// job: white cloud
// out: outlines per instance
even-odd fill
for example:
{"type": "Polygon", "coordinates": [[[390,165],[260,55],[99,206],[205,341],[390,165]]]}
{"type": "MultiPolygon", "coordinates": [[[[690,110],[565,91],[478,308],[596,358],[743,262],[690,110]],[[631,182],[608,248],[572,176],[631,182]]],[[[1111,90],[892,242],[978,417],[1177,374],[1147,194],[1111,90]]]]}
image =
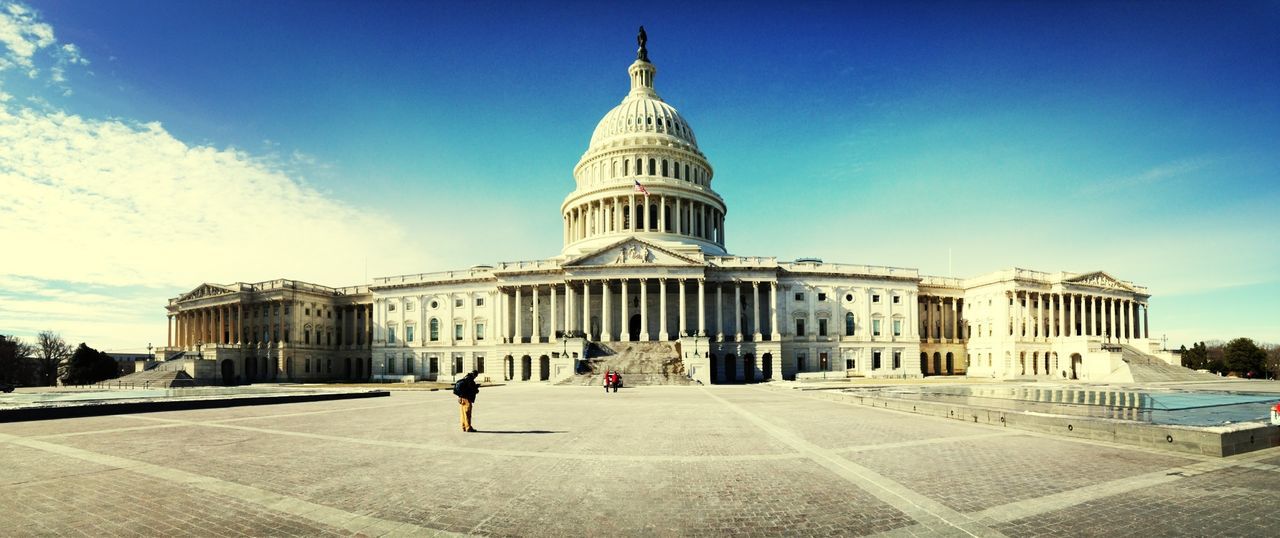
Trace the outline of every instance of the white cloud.
{"type": "MultiPolygon", "coordinates": [[[[56,43],[52,27],[46,23],[40,22],[36,13],[24,5],[16,3],[6,3],[0,13],[0,42],[4,47],[3,55],[6,62],[0,64],[1,69],[10,64],[28,68],[28,74],[37,72],[33,67],[33,57],[38,50],[48,47],[56,43]]],[[[74,53],[79,57],[78,50],[74,53]]]]}
{"type": "Polygon", "coordinates": [[[360,274],[353,270],[367,250],[393,257],[402,244],[403,231],[387,220],[344,205],[312,189],[266,161],[238,150],[189,145],[173,137],[158,123],[139,124],[5,106],[0,112],[0,190],[7,194],[0,202],[0,234],[12,252],[26,253],[3,264],[2,274],[120,286],[142,285],[190,287],[202,281],[283,276],[314,280],[328,284],[349,284],[360,274]]]}
{"type": "Polygon", "coordinates": [[[1085,185],[1081,190],[1081,194],[1092,195],[1101,194],[1133,188],[1149,188],[1156,184],[1198,171],[1209,165],[1212,161],[1207,158],[1188,158],[1162,164],[1132,175],[1107,179],[1107,180],[1085,185]]]}

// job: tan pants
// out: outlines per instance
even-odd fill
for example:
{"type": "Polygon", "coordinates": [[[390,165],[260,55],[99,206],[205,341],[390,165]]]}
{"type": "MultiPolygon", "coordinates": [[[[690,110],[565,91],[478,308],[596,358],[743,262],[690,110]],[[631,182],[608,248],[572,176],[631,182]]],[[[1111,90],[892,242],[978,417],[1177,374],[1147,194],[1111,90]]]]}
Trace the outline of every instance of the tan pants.
{"type": "Polygon", "coordinates": [[[471,401],[460,397],[459,399],[462,431],[468,431],[472,429],[471,421],[472,415],[472,409],[473,405],[471,401]]]}

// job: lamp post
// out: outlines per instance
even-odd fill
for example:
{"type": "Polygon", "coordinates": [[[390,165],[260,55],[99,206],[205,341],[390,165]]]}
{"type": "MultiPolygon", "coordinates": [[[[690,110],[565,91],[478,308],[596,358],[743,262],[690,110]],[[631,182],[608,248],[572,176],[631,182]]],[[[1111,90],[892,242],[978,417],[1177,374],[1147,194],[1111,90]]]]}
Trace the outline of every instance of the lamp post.
{"type": "Polygon", "coordinates": [[[203,342],[202,338],[197,340],[197,346],[198,360],[202,360],[202,348],[203,342]]]}

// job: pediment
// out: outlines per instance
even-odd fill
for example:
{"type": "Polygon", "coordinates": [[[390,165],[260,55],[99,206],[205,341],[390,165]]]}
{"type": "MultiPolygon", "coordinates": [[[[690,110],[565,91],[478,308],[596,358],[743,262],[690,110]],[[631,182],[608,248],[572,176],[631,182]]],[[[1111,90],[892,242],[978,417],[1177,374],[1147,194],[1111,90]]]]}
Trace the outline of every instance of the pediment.
{"type": "Polygon", "coordinates": [[[1113,289],[1129,291],[1134,291],[1132,287],[1102,271],[1098,271],[1075,276],[1064,281],[1067,283],[1090,286],[1108,289],[1113,289]]]}
{"type": "Polygon", "coordinates": [[[562,264],[566,268],[578,268],[596,266],[704,266],[703,262],[669,250],[640,239],[628,238],[595,251],[583,254],[562,264]]]}
{"type": "Polygon", "coordinates": [[[219,285],[206,283],[201,285],[180,297],[178,301],[183,301],[229,294],[234,293],[235,290],[219,285]]]}

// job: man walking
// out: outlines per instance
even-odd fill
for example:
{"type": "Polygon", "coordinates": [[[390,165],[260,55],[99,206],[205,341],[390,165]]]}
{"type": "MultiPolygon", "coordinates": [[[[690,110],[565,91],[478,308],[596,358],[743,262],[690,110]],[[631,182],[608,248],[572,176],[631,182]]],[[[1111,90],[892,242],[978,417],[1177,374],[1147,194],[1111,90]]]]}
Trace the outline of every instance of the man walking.
{"type": "Polygon", "coordinates": [[[472,409],[475,399],[478,394],[479,386],[475,381],[478,371],[471,371],[454,385],[453,392],[459,399],[462,431],[467,432],[476,432],[471,423],[472,415],[472,409]]]}

